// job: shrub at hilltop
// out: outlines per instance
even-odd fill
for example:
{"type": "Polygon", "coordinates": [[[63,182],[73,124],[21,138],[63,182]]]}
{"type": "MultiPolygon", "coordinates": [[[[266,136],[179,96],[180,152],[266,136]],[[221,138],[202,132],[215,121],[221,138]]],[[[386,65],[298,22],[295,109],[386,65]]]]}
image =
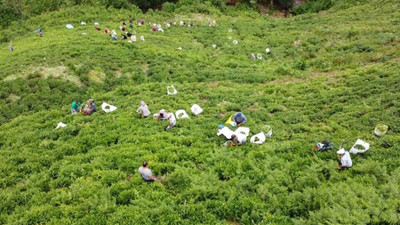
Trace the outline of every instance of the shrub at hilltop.
{"type": "Polygon", "coordinates": [[[175,13],[149,10],[145,15],[137,8],[121,9],[86,6],[69,7],[30,18],[17,25],[13,24],[2,31],[10,41],[0,43],[0,224],[105,224],[354,224],[400,224],[400,101],[400,44],[400,13],[397,0],[384,1],[368,0],[362,4],[341,6],[335,5],[327,13],[301,15],[289,18],[272,18],[260,15],[245,4],[237,7],[205,8],[213,3],[188,4],[170,3],[175,13]],[[226,138],[216,135],[218,126],[239,110],[246,115],[250,136],[265,130],[265,124],[273,129],[272,137],[259,146],[248,142],[239,147],[225,147],[226,138]],[[106,27],[116,30],[119,37],[123,32],[117,28],[129,18],[163,25],[164,32],[153,32],[149,26],[133,26],[137,36],[144,35],[146,40],[130,43],[125,40],[112,41],[102,30],[106,27]],[[165,131],[168,122],[140,118],[136,110],[142,99],[147,103],[152,114],[163,108],[170,113],[183,108],[189,113],[190,119],[179,119],[175,128],[165,131]],[[363,154],[352,155],[353,167],[339,172],[336,151],[342,146],[348,151],[358,138],[370,143],[370,149],[363,154]],[[96,100],[98,111],[89,116],[71,114],[70,109],[73,98],[82,102],[90,98],[96,100]],[[148,183],[143,181],[137,169],[146,159],[154,175],[164,179],[163,183],[148,183]],[[318,152],[312,146],[325,139],[334,143],[332,151],[318,152]],[[378,137],[373,134],[376,124],[387,125],[389,129],[384,136],[378,137]],[[193,21],[195,26],[164,26],[165,22],[193,21]],[[117,111],[106,113],[99,106],[104,102],[117,106],[117,111]],[[198,117],[190,113],[190,107],[196,103],[204,110],[198,117]],[[167,95],[167,88],[173,84],[179,92],[175,95],[167,95]],[[39,26],[45,31],[43,37],[31,32],[39,26]],[[93,22],[100,22],[101,32],[94,29],[93,22]],[[54,129],[59,122],[66,123],[66,128],[54,129]],[[261,55],[260,59],[251,59],[252,53],[261,55]],[[74,29],[65,29],[67,23],[74,24],[74,29]],[[11,44],[15,47],[13,53],[7,49],[11,44]],[[205,14],[184,12],[195,12],[200,8],[205,14]],[[208,25],[215,20],[216,26],[208,25]]]}
{"type": "MultiPolygon", "coordinates": [[[[103,7],[107,8],[112,7],[118,9],[132,9],[139,8],[145,11],[149,9],[162,9],[167,12],[196,12],[212,14],[213,13],[219,13],[219,11],[225,11],[226,5],[230,1],[218,0],[211,0],[207,1],[195,0],[148,0],[144,1],[140,0],[69,0],[65,1],[55,0],[38,1],[34,0],[0,0],[0,15],[2,19],[0,21],[0,27],[5,28],[9,26],[14,21],[18,21],[25,20],[33,16],[41,14],[45,12],[49,12],[78,5],[83,6],[93,6],[103,8],[103,7]],[[214,7],[219,10],[213,10],[214,7]]],[[[234,1],[235,3],[240,3],[250,5],[253,3],[276,4],[285,9],[292,9],[292,13],[296,15],[307,13],[313,13],[328,9],[334,5],[351,5],[361,0],[350,0],[345,2],[338,0],[324,0],[318,1],[310,0],[305,3],[293,9],[294,0],[257,0],[255,1],[244,0],[240,1],[234,1]]],[[[242,4],[238,4],[240,9],[241,5],[242,4]]]]}

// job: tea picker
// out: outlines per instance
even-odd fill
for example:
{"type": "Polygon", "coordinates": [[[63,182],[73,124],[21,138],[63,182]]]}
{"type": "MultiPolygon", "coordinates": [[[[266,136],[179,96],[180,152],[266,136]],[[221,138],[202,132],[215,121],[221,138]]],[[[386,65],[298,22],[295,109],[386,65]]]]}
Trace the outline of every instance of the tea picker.
{"type": "Polygon", "coordinates": [[[138,173],[139,172],[141,176],[144,181],[149,182],[157,181],[162,182],[162,180],[161,179],[154,176],[151,171],[148,167],[148,162],[146,161],[144,161],[141,168],[140,166],[138,169],[138,173]]]}
{"type": "Polygon", "coordinates": [[[156,120],[160,120],[164,121],[168,119],[168,114],[165,109],[161,109],[159,112],[159,113],[154,114],[153,117],[156,120]]]}
{"type": "Polygon", "coordinates": [[[116,35],[112,34],[110,35],[112,40],[118,40],[118,37],[116,35]]]}
{"type": "Polygon", "coordinates": [[[233,131],[227,127],[221,124],[219,126],[218,124],[218,129],[217,136],[223,135],[226,139],[228,139],[229,140],[224,143],[225,146],[238,146],[243,145],[246,141],[248,134],[249,136],[250,130],[250,129],[246,127],[240,127],[235,131],[233,131]]]}
{"type": "Polygon", "coordinates": [[[246,143],[246,136],[242,135],[233,134],[231,137],[231,140],[233,141],[229,142],[228,140],[227,145],[228,146],[240,146],[246,143]]]}
{"type": "Polygon", "coordinates": [[[314,145],[314,148],[319,151],[322,152],[324,152],[332,149],[333,145],[333,143],[326,141],[328,140],[323,140],[321,144],[321,142],[316,143],[316,145],[314,145]]]}
{"type": "Polygon", "coordinates": [[[96,107],[95,103],[93,99],[89,99],[84,109],[83,108],[84,115],[91,115],[92,113],[97,111],[96,108],[96,107]]]}
{"type": "Polygon", "coordinates": [[[142,118],[147,118],[150,114],[151,113],[148,108],[147,104],[142,100],[141,102],[141,106],[135,111],[138,113],[140,113],[142,118]]]}
{"type": "Polygon", "coordinates": [[[165,128],[165,132],[166,131],[170,129],[176,125],[176,118],[174,114],[172,113],[168,113],[168,117],[170,124],[165,128]]]}
{"type": "Polygon", "coordinates": [[[247,122],[245,121],[247,120],[244,114],[240,112],[237,112],[237,113],[233,115],[232,120],[233,120],[231,124],[231,125],[239,127],[240,126],[247,122]]]}
{"type": "Polygon", "coordinates": [[[81,104],[79,101],[74,100],[71,105],[71,114],[73,115],[77,114],[80,110],[81,104]]]}
{"type": "Polygon", "coordinates": [[[350,154],[347,150],[346,152],[342,146],[341,149],[336,153],[339,155],[338,164],[339,162],[338,168],[341,169],[350,168],[352,165],[352,161],[350,155],[350,154]]]}

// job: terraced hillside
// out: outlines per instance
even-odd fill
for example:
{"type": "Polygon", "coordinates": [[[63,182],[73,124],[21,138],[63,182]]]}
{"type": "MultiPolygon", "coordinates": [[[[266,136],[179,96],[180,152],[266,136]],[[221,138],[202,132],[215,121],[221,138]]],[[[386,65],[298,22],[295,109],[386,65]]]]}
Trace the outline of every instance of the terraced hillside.
{"type": "Polygon", "coordinates": [[[269,18],[246,9],[229,8],[222,12],[210,7],[210,14],[192,13],[173,14],[151,11],[144,15],[138,10],[122,10],[88,7],[72,7],[34,17],[1,31],[0,58],[0,224],[400,224],[400,103],[400,19],[399,2],[395,0],[381,1],[369,0],[355,4],[338,4],[327,11],[288,18],[269,18]],[[239,110],[247,116],[251,136],[261,131],[266,124],[272,127],[273,135],[262,146],[249,143],[239,147],[224,147],[225,138],[216,136],[218,126],[239,110]],[[178,121],[176,127],[166,131],[167,122],[143,119],[135,112],[141,100],[146,101],[153,114],[163,108],[172,112],[182,108],[189,112],[192,104],[198,104],[205,110],[202,114],[178,121]],[[136,21],[142,18],[151,23],[161,24],[165,32],[153,32],[149,26],[133,26],[139,41],[131,43],[122,40],[114,41],[102,31],[107,27],[121,35],[118,27],[131,17],[136,21]],[[353,168],[341,171],[337,169],[337,151],[341,145],[348,151],[358,138],[370,143],[370,149],[362,155],[352,155],[353,168]],[[70,104],[75,99],[84,101],[94,98],[99,110],[90,116],[70,115],[70,104]],[[163,178],[163,183],[146,183],[136,171],[145,159],[154,173],[163,178]],[[334,150],[318,153],[312,145],[325,139],[335,143],[334,150]],[[387,124],[390,128],[386,135],[377,138],[372,132],[377,124],[387,124]],[[107,114],[98,107],[103,101],[119,107],[116,111],[107,114]],[[173,84],[179,92],[175,95],[167,95],[166,87],[173,84]],[[194,23],[193,27],[179,27],[180,20],[194,23]],[[165,27],[163,21],[179,22],[177,26],[165,27]],[[59,121],[68,124],[65,128],[54,130],[59,121]],[[43,29],[44,36],[33,33],[39,26],[43,29]],[[93,22],[99,22],[101,31],[94,30],[93,22]],[[253,53],[261,55],[261,60],[248,57],[253,53]],[[66,24],[72,24],[75,29],[66,30],[66,24]],[[217,26],[208,26],[214,19],[217,26]],[[7,50],[12,44],[14,52],[7,50]]]}

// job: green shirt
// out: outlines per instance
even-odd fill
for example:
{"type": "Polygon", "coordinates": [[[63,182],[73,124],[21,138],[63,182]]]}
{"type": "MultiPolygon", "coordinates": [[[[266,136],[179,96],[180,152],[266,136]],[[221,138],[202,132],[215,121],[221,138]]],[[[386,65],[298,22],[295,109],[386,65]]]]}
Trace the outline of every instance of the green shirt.
{"type": "Polygon", "coordinates": [[[71,105],[71,109],[73,109],[78,110],[80,106],[80,105],[79,101],[78,103],[75,101],[73,101],[71,105]]]}

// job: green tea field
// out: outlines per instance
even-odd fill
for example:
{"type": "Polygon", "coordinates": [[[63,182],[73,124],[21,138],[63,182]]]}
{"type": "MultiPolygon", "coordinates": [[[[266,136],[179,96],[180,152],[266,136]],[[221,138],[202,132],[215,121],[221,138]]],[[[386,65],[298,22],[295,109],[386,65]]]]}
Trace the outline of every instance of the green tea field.
{"type": "Polygon", "coordinates": [[[183,0],[176,3],[165,3],[162,10],[148,10],[145,14],[135,6],[118,9],[101,5],[79,5],[62,7],[12,22],[0,31],[0,224],[53,224],[111,225],[124,224],[208,224],[212,225],[267,224],[400,224],[400,2],[396,0],[333,0],[330,9],[286,17],[265,16],[246,4],[216,7],[215,1],[183,0]],[[220,123],[235,131],[233,126],[225,124],[229,117],[240,111],[245,115],[250,133],[242,146],[225,146],[226,138],[217,134],[220,123]],[[342,147],[348,152],[359,138],[370,144],[369,150],[361,154],[351,154],[352,168],[338,170],[338,150],[342,147]],[[169,122],[154,120],[153,115],[163,109],[171,113],[184,108],[190,118],[178,119],[175,127],[164,131],[169,122]],[[93,98],[98,110],[91,115],[71,115],[71,104],[74,99],[83,103],[93,98]],[[164,182],[145,182],[137,170],[147,160],[154,175],[164,182]],[[272,128],[272,136],[261,144],[250,143],[250,138],[262,131],[266,132],[267,127],[272,128]],[[136,111],[143,99],[151,111],[151,117],[143,118],[136,111]],[[334,144],[330,151],[320,152],[313,145],[326,139],[334,144]],[[135,42],[121,39],[123,20],[127,23],[127,31],[138,38],[135,42]],[[388,125],[387,133],[379,137],[373,133],[378,124],[388,125]],[[106,113],[100,108],[103,102],[116,106],[116,111],[106,113]],[[191,111],[192,104],[198,104],[204,111],[196,116],[191,111]],[[117,41],[104,32],[105,28],[116,31],[117,41]],[[175,95],[167,95],[167,87],[173,85],[177,91],[175,95]],[[158,23],[163,31],[151,31],[158,23]],[[55,129],[59,122],[65,123],[66,127],[55,129]],[[40,28],[43,32],[43,37],[33,31],[40,28]],[[129,27],[129,18],[133,19],[133,28],[129,27]],[[94,23],[98,23],[100,30],[96,30],[94,23]]]}

